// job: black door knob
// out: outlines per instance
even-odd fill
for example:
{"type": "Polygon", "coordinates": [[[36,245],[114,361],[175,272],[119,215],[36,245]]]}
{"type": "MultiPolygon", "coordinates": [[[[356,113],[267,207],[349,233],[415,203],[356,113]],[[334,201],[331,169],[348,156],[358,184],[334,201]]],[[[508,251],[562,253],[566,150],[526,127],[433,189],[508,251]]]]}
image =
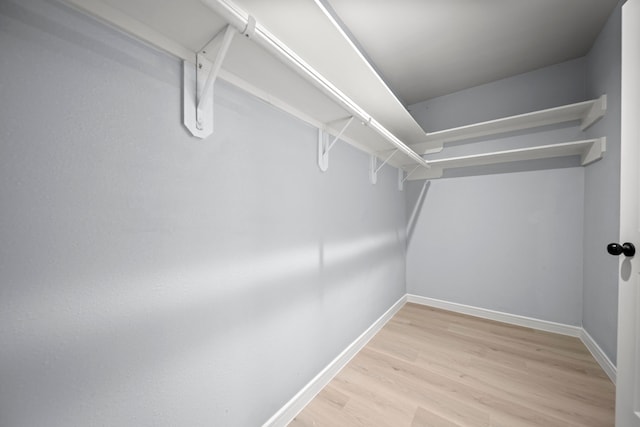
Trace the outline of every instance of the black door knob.
{"type": "Polygon", "coordinates": [[[628,257],[634,256],[636,251],[633,244],[629,242],[625,242],[625,243],[621,245],[617,243],[611,243],[607,245],[607,251],[609,254],[619,256],[617,255],[623,254],[628,257]]]}

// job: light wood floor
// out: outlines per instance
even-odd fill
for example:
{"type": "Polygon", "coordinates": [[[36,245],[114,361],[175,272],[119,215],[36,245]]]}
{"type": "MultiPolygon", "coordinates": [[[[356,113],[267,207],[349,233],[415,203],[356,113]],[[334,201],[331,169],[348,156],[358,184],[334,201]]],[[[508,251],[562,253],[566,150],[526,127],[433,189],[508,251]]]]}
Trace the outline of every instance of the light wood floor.
{"type": "Polygon", "coordinates": [[[529,426],[590,426],[599,427],[614,426],[614,386],[579,339],[490,321],[413,304],[406,304],[367,345],[291,423],[290,427],[318,426],[417,427],[488,426],[512,427],[529,426]]]}

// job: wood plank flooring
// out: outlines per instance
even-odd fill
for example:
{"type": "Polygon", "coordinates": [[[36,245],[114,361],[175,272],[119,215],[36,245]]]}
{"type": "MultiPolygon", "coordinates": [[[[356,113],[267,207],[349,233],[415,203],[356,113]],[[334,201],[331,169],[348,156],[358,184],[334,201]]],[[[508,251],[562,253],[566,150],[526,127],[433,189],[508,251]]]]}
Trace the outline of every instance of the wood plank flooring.
{"type": "Polygon", "coordinates": [[[614,426],[614,386],[579,339],[486,320],[414,304],[406,304],[384,327],[288,426],[293,427],[323,426],[438,427],[470,426],[497,427],[543,426],[547,427],[584,426],[602,427],[614,426]]]}

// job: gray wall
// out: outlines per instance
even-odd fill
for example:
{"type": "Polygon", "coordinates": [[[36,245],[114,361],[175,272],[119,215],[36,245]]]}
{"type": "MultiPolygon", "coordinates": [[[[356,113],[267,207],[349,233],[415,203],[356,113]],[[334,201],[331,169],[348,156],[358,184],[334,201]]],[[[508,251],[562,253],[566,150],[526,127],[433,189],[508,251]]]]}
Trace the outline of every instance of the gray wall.
{"type": "Polygon", "coordinates": [[[619,229],[620,184],[619,180],[620,164],[620,122],[621,24],[621,3],[613,12],[587,58],[588,96],[593,97],[606,93],[608,98],[608,107],[606,116],[589,130],[587,134],[596,136],[607,135],[607,152],[604,159],[585,169],[584,278],[584,303],[583,325],[615,365],[617,348],[618,280],[618,259],[608,255],[605,249],[607,243],[618,241],[619,229]]]}
{"type": "Polygon", "coordinates": [[[429,100],[409,106],[410,112],[422,127],[429,132],[490,120],[570,103],[584,101],[586,80],[585,59],[580,58],[479,86],[429,100]]]}
{"type": "MultiPolygon", "coordinates": [[[[407,288],[409,293],[529,317],[572,325],[580,325],[582,317],[582,256],[584,169],[576,167],[576,159],[517,163],[506,168],[487,167],[449,172],[444,179],[432,181],[411,235],[407,255],[407,288]]],[[[413,105],[410,110],[425,129],[432,131],[585,100],[586,60],[578,59],[413,105]]],[[[432,158],[584,139],[584,133],[574,123],[547,128],[450,146],[432,158]]],[[[407,193],[410,213],[420,183],[414,183],[407,193]]]]}
{"type": "Polygon", "coordinates": [[[217,84],[215,104],[215,135],[203,141],[190,137],[181,124],[181,64],[59,4],[40,1],[0,1],[0,205],[0,423],[3,427],[44,426],[254,426],[262,424],[405,293],[405,227],[404,194],[397,191],[395,170],[384,168],[375,187],[368,182],[368,157],[343,143],[332,149],[330,170],[322,175],[316,164],[316,130],[225,84],[217,84]]]}
{"type": "MultiPolygon", "coordinates": [[[[618,260],[606,254],[605,245],[618,239],[619,227],[620,105],[620,9],[622,0],[610,17],[589,54],[585,57],[413,105],[409,109],[426,130],[432,131],[598,97],[606,93],[609,99],[606,116],[584,133],[573,127],[560,126],[508,135],[499,139],[488,138],[477,144],[462,143],[452,146],[432,158],[603,136],[607,136],[607,151],[603,159],[585,168],[553,169],[572,167],[571,160],[527,162],[510,166],[475,168],[446,172],[445,177],[459,177],[432,183],[411,235],[407,259],[408,292],[426,296],[553,321],[583,326],[612,361],[616,361],[618,260]],[[448,254],[449,263],[433,256],[439,252],[448,254]],[[517,251],[512,249],[525,242],[525,246],[517,251]],[[508,250],[497,250],[498,245],[507,246],[508,250]]],[[[407,191],[408,213],[414,207],[420,184],[413,183],[407,191]]]]}

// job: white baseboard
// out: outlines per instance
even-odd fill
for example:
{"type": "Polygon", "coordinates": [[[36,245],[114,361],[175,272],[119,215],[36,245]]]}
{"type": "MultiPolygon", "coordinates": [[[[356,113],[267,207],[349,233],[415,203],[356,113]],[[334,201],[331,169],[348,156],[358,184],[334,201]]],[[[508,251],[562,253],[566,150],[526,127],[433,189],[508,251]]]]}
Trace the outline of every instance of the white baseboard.
{"type": "Polygon", "coordinates": [[[295,417],[338,373],[401,308],[408,302],[442,309],[496,321],[569,336],[578,337],[584,344],[615,385],[616,379],[616,367],[588,333],[581,327],[553,322],[481,308],[425,297],[407,294],[401,298],[313,379],[262,426],[265,427],[278,427],[288,425],[295,417]]]}
{"type": "Polygon", "coordinates": [[[481,308],[430,298],[409,294],[407,294],[407,302],[424,305],[487,319],[549,332],[576,337],[580,337],[583,329],[580,327],[553,322],[512,314],[481,308]]]}
{"type": "Polygon", "coordinates": [[[370,340],[404,305],[408,299],[406,295],[402,297],[341,353],[288,402],[262,426],[265,427],[276,427],[288,425],[295,417],[339,372],[370,340]]]}
{"type": "Polygon", "coordinates": [[[552,322],[475,307],[436,299],[409,294],[407,294],[407,302],[419,304],[483,318],[549,332],[576,337],[580,339],[587,348],[604,371],[614,384],[616,381],[617,371],[615,366],[591,336],[581,327],[552,322]]]}
{"type": "Polygon", "coordinates": [[[580,338],[581,340],[596,360],[613,383],[616,384],[617,373],[617,369],[616,367],[600,347],[586,330],[582,328],[580,338]]]}

